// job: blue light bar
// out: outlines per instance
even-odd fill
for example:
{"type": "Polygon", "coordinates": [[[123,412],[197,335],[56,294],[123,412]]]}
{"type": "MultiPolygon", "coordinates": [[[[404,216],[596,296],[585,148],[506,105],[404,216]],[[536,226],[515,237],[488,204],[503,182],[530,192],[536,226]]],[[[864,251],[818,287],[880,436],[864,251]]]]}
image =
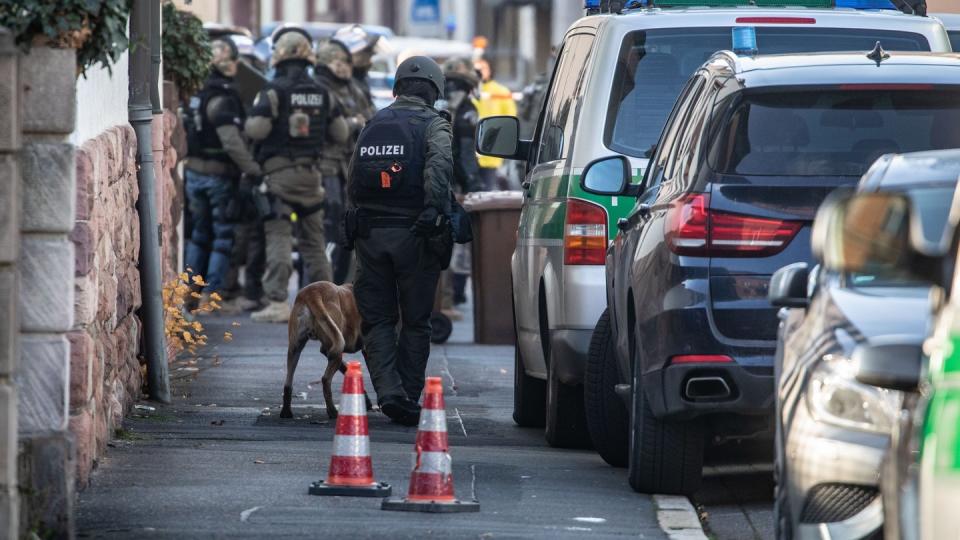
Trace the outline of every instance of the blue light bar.
{"type": "Polygon", "coordinates": [[[732,48],[735,53],[742,55],[753,55],[758,53],[756,30],[751,26],[732,27],[732,48]]]}
{"type": "Polygon", "coordinates": [[[585,0],[584,3],[584,9],[599,9],[600,5],[600,0],[585,0]]]}
{"type": "Polygon", "coordinates": [[[839,8],[867,9],[886,10],[897,10],[898,8],[889,0],[835,0],[835,6],[839,8]]]}

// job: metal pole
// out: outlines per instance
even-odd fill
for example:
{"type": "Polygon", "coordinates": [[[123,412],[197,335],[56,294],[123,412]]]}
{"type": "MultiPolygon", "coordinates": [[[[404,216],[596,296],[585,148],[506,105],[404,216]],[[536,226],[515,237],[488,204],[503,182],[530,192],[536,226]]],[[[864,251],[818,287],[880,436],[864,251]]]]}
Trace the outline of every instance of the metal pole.
{"type": "Polygon", "coordinates": [[[151,399],[166,403],[170,403],[169,376],[165,343],[161,289],[160,238],[156,216],[154,159],[152,149],[152,128],[153,104],[151,99],[152,65],[151,21],[152,17],[152,3],[158,4],[158,0],[135,0],[131,14],[130,31],[131,36],[129,99],[128,106],[129,118],[137,136],[137,170],[139,193],[137,204],[140,226],[140,273],[142,302],[141,315],[144,328],[144,354],[147,364],[148,391],[151,399]]]}

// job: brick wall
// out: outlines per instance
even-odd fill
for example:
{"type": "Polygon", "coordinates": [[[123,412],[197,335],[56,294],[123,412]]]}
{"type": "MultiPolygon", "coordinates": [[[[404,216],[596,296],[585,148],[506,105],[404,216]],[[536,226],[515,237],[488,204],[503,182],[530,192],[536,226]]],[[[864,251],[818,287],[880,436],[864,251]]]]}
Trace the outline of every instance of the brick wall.
{"type": "Polygon", "coordinates": [[[135,312],[141,305],[138,267],[139,251],[138,215],[135,207],[138,194],[136,170],[136,139],[132,127],[125,125],[111,128],[84,143],[76,152],[76,220],[71,237],[75,247],[74,310],[74,326],[68,337],[70,344],[70,429],[76,439],[77,482],[80,487],[85,486],[92,468],[131,405],[139,397],[142,378],[137,355],[140,337],[140,322],[135,312]]]}

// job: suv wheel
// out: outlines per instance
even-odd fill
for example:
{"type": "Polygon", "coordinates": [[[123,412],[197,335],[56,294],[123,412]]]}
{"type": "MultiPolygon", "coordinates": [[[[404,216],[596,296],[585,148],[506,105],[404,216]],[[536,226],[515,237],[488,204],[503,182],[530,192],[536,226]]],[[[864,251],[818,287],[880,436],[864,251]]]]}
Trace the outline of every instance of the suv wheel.
{"type": "Polygon", "coordinates": [[[639,377],[635,372],[634,376],[628,476],[631,487],[638,492],[663,494],[690,495],[699,489],[702,477],[704,434],[699,420],[674,421],[655,418],[639,381],[639,377]]]}
{"type": "Polygon", "coordinates": [[[545,423],[546,386],[545,381],[526,375],[518,343],[515,348],[514,406],[513,417],[516,424],[522,427],[543,427],[545,423]]]}
{"type": "Polygon", "coordinates": [[[604,310],[594,330],[586,363],[584,379],[584,402],[587,427],[595,449],[608,464],[617,467],[627,466],[629,444],[628,440],[629,426],[628,412],[622,400],[614,391],[615,385],[619,383],[619,379],[610,326],[609,310],[604,310]]]}
{"type": "Polygon", "coordinates": [[[551,360],[548,370],[546,405],[546,417],[545,436],[548,443],[553,447],[568,448],[589,448],[590,444],[589,435],[587,431],[583,400],[583,385],[570,386],[562,383],[554,367],[555,363],[551,360]]]}

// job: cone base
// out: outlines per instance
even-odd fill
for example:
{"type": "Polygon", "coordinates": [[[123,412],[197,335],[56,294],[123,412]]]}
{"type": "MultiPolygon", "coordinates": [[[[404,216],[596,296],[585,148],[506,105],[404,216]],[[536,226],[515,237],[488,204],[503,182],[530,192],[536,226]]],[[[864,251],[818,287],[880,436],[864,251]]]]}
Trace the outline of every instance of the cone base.
{"type": "Polygon", "coordinates": [[[464,501],[456,500],[452,502],[443,503],[428,501],[413,501],[403,498],[391,498],[384,499],[381,505],[381,510],[438,513],[450,513],[479,512],[480,506],[479,501],[464,501]]]}
{"type": "Polygon", "coordinates": [[[376,484],[372,486],[350,486],[334,485],[328,484],[322,480],[320,480],[310,484],[308,491],[309,495],[328,496],[378,497],[389,497],[392,492],[392,488],[389,484],[382,482],[376,484]]]}

